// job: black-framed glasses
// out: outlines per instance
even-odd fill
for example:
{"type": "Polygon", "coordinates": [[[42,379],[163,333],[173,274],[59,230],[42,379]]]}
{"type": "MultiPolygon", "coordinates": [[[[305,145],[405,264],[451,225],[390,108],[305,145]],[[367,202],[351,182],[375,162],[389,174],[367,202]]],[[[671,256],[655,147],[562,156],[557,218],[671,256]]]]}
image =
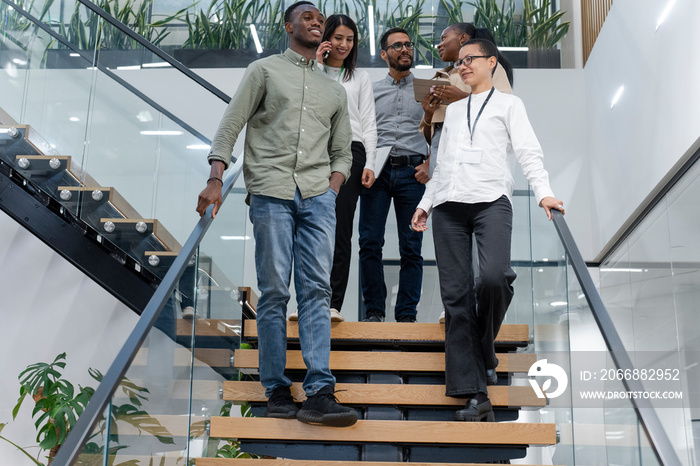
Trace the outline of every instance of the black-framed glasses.
{"type": "Polygon", "coordinates": [[[407,50],[412,50],[415,44],[414,45],[414,42],[407,41],[409,42],[398,42],[388,45],[386,49],[384,50],[388,50],[390,48],[397,52],[400,52],[405,46],[407,50]]]}
{"type": "Polygon", "coordinates": [[[465,57],[454,62],[454,67],[457,68],[464,64],[465,65],[470,65],[472,62],[474,58],[489,58],[492,56],[475,56],[469,55],[465,57]]]}

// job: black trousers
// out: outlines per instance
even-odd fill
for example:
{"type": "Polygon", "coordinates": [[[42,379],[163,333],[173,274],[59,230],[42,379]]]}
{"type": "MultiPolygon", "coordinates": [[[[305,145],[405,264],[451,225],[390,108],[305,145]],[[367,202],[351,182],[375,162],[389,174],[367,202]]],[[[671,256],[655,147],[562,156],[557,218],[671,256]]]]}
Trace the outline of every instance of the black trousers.
{"type": "Polygon", "coordinates": [[[487,393],[485,370],[497,368],[498,360],[495,353],[494,341],[513,296],[512,284],[517,276],[510,266],[512,219],[512,207],[507,197],[503,196],[492,202],[471,204],[450,202],[439,205],[434,209],[432,224],[442,301],[446,312],[445,330],[446,386],[446,396],[474,395],[478,392],[487,393]],[[476,240],[479,263],[479,280],[475,283],[472,265],[472,234],[476,240]]]}
{"type": "Polygon", "coordinates": [[[358,199],[362,189],[361,179],[366,160],[366,153],[363,144],[359,142],[352,142],[351,146],[353,158],[350,177],[345,184],[341,186],[336,202],[336,224],[335,247],[330,282],[332,290],[331,301],[331,307],[341,311],[348,282],[352,250],[353,223],[358,199]]]}

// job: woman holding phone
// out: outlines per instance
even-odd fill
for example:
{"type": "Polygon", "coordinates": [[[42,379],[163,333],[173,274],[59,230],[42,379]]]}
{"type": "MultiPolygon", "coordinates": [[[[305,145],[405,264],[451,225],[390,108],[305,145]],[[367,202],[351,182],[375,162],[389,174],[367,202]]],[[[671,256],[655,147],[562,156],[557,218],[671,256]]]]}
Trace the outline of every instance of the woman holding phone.
{"type": "MultiPolygon", "coordinates": [[[[352,252],[352,228],[357,203],[362,187],[370,188],[375,180],[375,174],[370,167],[374,166],[376,154],[377,134],[374,99],[371,80],[368,73],[356,68],[358,30],[353,20],[346,15],[334,14],[326,18],[324,34],[316,55],[319,68],[330,78],[345,86],[352,132],[352,146],[353,162],[349,179],[342,185],[336,200],[336,233],[334,257],[330,280],[332,291],[330,312],[332,321],[344,321],[341,311],[347,286],[352,252]]],[[[290,316],[290,320],[296,320],[296,312],[290,316]]]]}

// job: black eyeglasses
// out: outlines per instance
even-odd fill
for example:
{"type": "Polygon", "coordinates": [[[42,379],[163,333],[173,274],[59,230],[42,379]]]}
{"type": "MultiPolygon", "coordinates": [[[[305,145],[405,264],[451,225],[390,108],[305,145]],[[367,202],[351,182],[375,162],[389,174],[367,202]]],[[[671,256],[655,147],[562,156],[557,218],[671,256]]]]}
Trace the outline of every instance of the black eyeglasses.
{"type": "Polygon", "coordinates": [[[389,45],[385,50],[392,48],[395,52],[400,52],[404,46],[408,50],[412,50],[414,46],[414,42],[397,42],[389,45]]]}
{"type": "Polygon", "coordinates": [[[465,65],[470,65],[472,62],[474,58],[489,58],[492,56],[473,56],[469,55],[461,59],[460,59],[455,62],[454,63],[454,67],[457,68],[464,64],[465,65]]]}

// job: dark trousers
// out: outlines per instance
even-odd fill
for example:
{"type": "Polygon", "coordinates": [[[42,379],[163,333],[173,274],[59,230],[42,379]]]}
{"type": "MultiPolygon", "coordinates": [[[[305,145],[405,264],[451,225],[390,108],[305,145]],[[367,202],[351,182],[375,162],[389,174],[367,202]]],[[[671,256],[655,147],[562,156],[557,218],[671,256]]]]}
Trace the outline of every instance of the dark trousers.
{"type": "Polygon", "coordinates": [[[472,395],[478,392],[487,393],[485,370],[497,368],[498,360],[495,353],[494,341],[513,296],[512,284],[517,276],[510,266],[512,219],[512,207],[507,197],[503,196],[494,202],[471,204],[450,202],[442,204],[434,209],[432,222],[442,301],[446,312],[445,330],[446,392],[448,396],[472,395]],[[472,264],[472,234],[476,240],[479,263],[479,281],[475,284],[472,264]]]}
{"type": "Polygon", "coordinates": [[[425,191],[425,186],[415,179],[416,167],[411,165],[397,167],[387,164],[371,188],[363,188],[360,201],[359,241],[360,245],[360,267],[364,302],[367,312],[375,312],[385,316],[387,290],[385,282],[382,251],[385,241],[386,220],[393,200],[397,223],[400,259],[399,285],[394,313],[396,320],[406,317],[416,318],[421,292],[423,267],[422,248],[422,233],[410,230],[411,219],[425,191]]]}
{"type": "Polygon", "coordinates": [[[366,153],[363,144],[359,142],[352,142],[352,150],[353,158],[350,176],[346,183],[341,186],[336,202],[336,218],[335,247],[330,281],[332,290],[331,307],[339,311],[341,310],[348,282],[351,261],[352,247],[353,222],[358,199],[362,189],[361,179],[366,160],[366,153]]]}

